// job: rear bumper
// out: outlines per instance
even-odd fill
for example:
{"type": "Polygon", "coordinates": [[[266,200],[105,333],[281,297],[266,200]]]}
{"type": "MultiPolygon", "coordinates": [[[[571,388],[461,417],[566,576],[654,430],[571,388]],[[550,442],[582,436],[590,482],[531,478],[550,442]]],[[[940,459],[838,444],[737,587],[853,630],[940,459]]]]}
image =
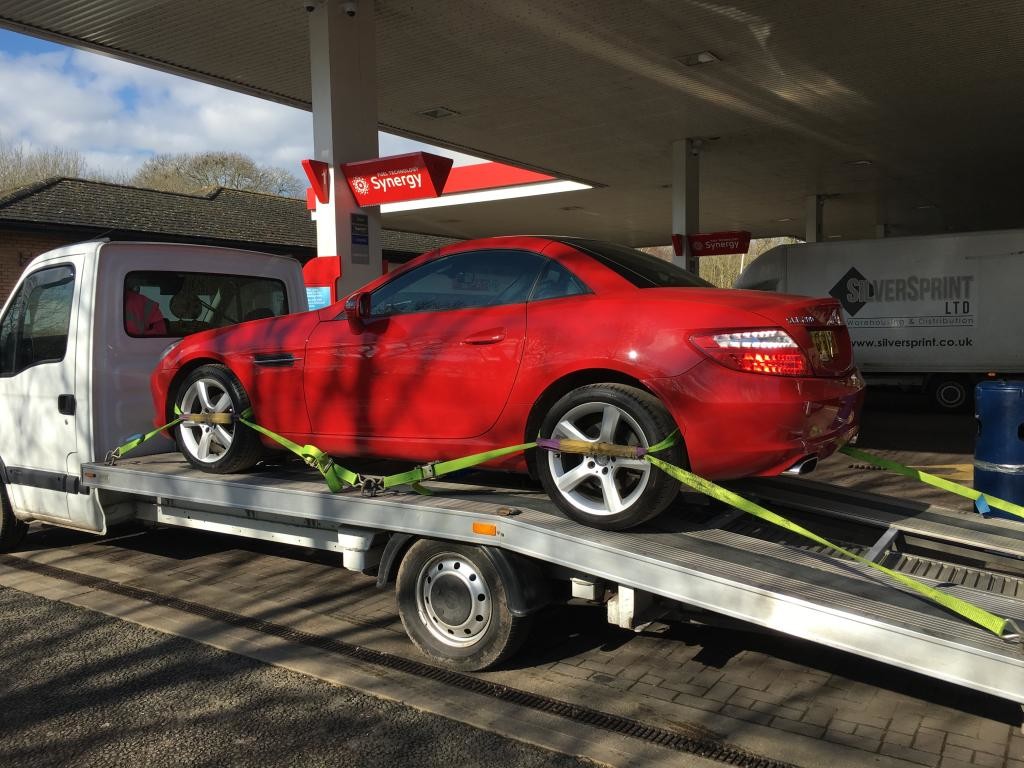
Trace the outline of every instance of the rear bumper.
{"type": "Polygon", "coordinates": [[[692,472],[711,479],[729,479],[757,475],[776,475],[791,467],[794,463],[810,455],[823,459],[856,436],[864,393],[864,380],[857,371],[838,379],[783,377],[735,371],[706,360],[680,377],[653,380],[646,382],[668,407],[683,433],[692,472]]]}

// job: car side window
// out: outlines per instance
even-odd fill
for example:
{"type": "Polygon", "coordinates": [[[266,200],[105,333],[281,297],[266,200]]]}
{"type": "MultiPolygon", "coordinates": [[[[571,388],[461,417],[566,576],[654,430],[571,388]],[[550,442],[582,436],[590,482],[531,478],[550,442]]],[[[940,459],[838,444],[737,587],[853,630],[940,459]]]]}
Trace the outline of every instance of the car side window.
{"type": "Polygon", "coordinates": [[[566,297],[591,293],[588,287],[583,283],[565,267],[554,261],[549,261],[529,300],[534,301],[566,297]]]}
{"type": "Polygon", "coordinates": [[[75,271],[70,265],[42,269],[28,276],[19,287],[0,323],[0,376],[11,376],[40,363],[62,361],[66,353],[75,282],[75,271]]]}
{"type": "Polygon", "coordinates": [[[383,316],[504,305],[525,302],[530,295],[539,275],[547,260],[537,253],[516,250],[486,250],[459,253],[433,260],[399,276],[379,288],[371,294],[371,316],[383,316]]]}

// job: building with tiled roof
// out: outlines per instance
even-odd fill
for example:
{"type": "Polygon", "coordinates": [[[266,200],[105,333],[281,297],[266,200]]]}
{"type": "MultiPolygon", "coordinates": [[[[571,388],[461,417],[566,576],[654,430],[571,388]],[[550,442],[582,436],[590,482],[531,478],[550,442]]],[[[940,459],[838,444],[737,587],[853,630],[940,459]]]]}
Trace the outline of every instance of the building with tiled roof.
{"type": "MultiPolygon", "coordinates": [[[[293,256],[303,262],[316,255],[316,231],[304,200],[219,187],[205,193],[183,194],[80,179],[56,177],[0,193],[0,301],[5,300],[26,265],[34,256],[61,245],[102,237],[118,240],[174,241],[242,248],[293,256]]],[[[384,259],[396,264],[452,240],[428,235],[384,230],[381,236],[384,259]]]]}

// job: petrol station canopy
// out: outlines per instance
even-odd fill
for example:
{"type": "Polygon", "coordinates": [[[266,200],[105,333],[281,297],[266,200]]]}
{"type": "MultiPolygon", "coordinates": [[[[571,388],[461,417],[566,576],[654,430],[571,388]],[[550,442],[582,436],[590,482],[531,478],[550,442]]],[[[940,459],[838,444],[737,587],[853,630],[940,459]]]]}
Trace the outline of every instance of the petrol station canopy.
{"type": "MultiPolygon", "coordinates": [[[[750,230],[756,237],[804,234],[808,198],[824,200],[824,236],[845,239],[892,235],[1024,226],[1021,200],[1024,123],[1024,5],[1004,0],[968,3],[940,0],[817,2],[813,0],[556,0],[550,3],[521,0],[375,0],[377,85],[380,129],[592,185],[593,189],[532,198],[384,214],[386,227],[461,237],[518,232],[575,234],[639,245],[667,244],[671,230],[672,143],[700,138],[701,230],[750,230]]],[[[302,108],[311,107],[309,24],[303,0],[76,0],[68,2],[0,0],[0,26],[95,51],[302,108]]]]}

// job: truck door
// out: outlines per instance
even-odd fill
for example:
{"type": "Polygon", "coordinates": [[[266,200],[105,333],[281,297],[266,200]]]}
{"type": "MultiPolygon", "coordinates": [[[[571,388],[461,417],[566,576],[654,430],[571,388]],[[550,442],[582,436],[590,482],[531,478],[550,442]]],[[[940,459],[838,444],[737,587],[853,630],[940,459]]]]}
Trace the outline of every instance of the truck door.
{"type": "Polygon", "coordinates": [[[0,318],[0,411],[4,414],[0,437],[0,456],[6,468],[9,496],[15,510],[31,512],[36,517],[69,518],[68,493],[77,494],[77,476],[68,475],[68,459],[76,450],[76,405],[74,385],[76,315],[82,258],[71,258],[41,266],[23,278],[0,318]]]}

